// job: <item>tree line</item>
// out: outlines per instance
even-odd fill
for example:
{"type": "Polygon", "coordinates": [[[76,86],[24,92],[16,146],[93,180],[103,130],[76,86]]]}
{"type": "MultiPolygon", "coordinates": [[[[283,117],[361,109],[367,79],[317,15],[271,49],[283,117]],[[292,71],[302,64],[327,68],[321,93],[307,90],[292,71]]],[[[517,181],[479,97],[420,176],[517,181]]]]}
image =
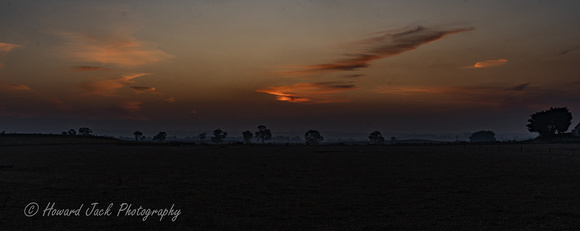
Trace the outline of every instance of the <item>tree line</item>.
{"type": "MultiPolygon", "coordinates": [[[[549,139],[570,136],[570,133],[566,133],[571,123],[572,115],[566,107],[557,107],[537,112],[531,115],[526,126],[531,133],[538,132],[538,139],[549,139]]],[[[263,125],[259,125],[256,131],[252,132],[248,130],[242,132],[243,143],[247,144],[251,144],[253,139],[263,144],[267,141],[273,138],[271,130],[263,125]]],[[[495,142],[495,132],[482,130],[472,134],[469,138],[470,142],[495,142]]],[[[325,139],[318,130],[308,130],[304,135],[304,139],[307,145],[317,145],[325,139]]],[[[74,128],[61,133],[61,135],[74,136],[93,136],[93,131],[86,127],[80,127],[77,132],[74,128]]],[[[228,133],[218,128],[213,131],[213,136],[209,138],[212,143],[219,144],[223,143],[228,133]]],[[[386,141],[380,131],[373,131],[368,137],[369,141],[374,144],[382,144],[386,141]]],[[[151,139],[154,141],[161,142],[165,142],[167,138],[167,132],[160,132],[151,139]]],[[[135,131],[133,134],[136,141],[145,141],[145,137],[141,131],[135,131]]],[[[204,143],[208,135],[204,132],[196,136],[204,143]]],[[[396,137],[391,137],[391,141],[395,141],[396,137]]]]}

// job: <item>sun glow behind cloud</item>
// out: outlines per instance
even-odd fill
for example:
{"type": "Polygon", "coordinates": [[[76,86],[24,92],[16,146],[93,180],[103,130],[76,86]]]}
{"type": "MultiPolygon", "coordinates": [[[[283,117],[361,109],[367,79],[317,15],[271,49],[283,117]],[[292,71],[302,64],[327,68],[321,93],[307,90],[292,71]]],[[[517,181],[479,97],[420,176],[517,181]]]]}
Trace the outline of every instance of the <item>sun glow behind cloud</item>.
{"type": "Polygon", "coordinates": [[[466,68],[485,68],[499,66],[507,64],[508,60],[506,59],[497,59],[495,60],[488,60],[475,63],[473,66],[463,67],[466,68]]]}
{"type": "MultiPolygon", "coordinates": [[[[370,67],[370,62],[377,60],[401,54],[418,48],[422,45],[438,40],[448,35],[475,30],[471,27],[466,28],[446,29],[431,27],[418,26],[414,28],[407,28],[384,32],[378,32],[381,36],[346,43],[340,46],[342,49],[355,51],[347,54],[347,58],[338,60],[331,63],[312,65],[308,65],[278,72],[280,74],[288,76],[304,76],[308,75],[310,78],[317,77],[312,75],[328,72],[347,71],[352,71],[370,67]]],[[[275,86],[257,91],[275,95],[277,100],[297,103],[308,102],[327,103],[344,102],[348,100],[338,98],[334,95],[329,95],[333,93],[357,88],[353,83],[341,83],[345,77],[350,79],[365,76],[364,74],[356,73],[336,77],[327,83],[331,82],[334,84],[307,83],[303,83],[285,86],[275,86]],[[335,87],[337,86],[349,86],[347,87],[335,87]]]]}
{"type": "Polygon", "coordinates": [[[345,84],[334,82],[323,82],[321,83],[303,83],[286,86],[278,86],[257,90],[257,92],[262,92],[275,95],[277,100],[282,101],[298,103],[308,102],[319,103],[326,103],[347,102],[348,100],[332,95],[333,93],[355,89],[356,87],[351,84],[345,84]]]}

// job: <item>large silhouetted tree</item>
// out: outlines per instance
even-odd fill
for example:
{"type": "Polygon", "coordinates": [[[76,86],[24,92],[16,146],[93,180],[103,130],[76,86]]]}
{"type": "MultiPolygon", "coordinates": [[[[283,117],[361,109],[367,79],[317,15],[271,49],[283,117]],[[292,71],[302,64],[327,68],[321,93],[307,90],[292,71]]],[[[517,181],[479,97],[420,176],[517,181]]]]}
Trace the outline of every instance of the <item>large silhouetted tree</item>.
{"type": "Polygon", "coordinates": [[[68,135],[76,135],[77,134],[75,130],[74,129],[70,129],[68,132],[68,135]]]}
{"type": "Polygon", "coordinates": [[[212,142],[217,143],[215,144],[219,143],[223,142],[223,141],[228,134],[220,129],[217,129],[213,131],[214,137],[212,137],[212,142]]]}
{"type": "Polygon", "coordinates": [[[542,138],[551,138],[558,134],[562,134],[566,132],[571,124],[572,116],[568,109],[565,107],[550,108],[549,110],[537,112],[531,115],[531,118],[527,121],[530,123],[526,125],[530,132],[538,132],[541,139],[542,138]]]}
{"type": "Polygon", "coordinates": [[[86,127],[81,127],[83,128],[79,128],[79,135],[86,136],[88,136],[92,134],[92,130],[86,127]]]}
{"type": "Polygon", "coordinates": [[[153,141],[157,141],[156,140],[160,142],[164,142],[165,141],[167,136],[166,132],[159,132],[158,134],[153,137],[153,141]]]}
{"type": "Polygon", "coordinates": [[[469,138],[470,142],[494,142],[496,141],[495,134],[493,131],[480,131],[473,133],[469,138]]]}
{"type": "Polygon", "coordinates": [[[137,141],[139,141],[143,135],[143,133],[139,131],[135,131],[134,134],[136,142],[137,141]]]}
{"type": "Polygon", "coordinates": [[[371,133],[368,138],[369,138],[370,141],[376,144],[380,144],[384,143],[385,140],[381,133],[379,131],[375,131],[371,133]]]}
{"type": "Polygon", "coordinates": [[[260,139],[263,145],[265,141],[265,140],[269,140],[272,139],[272,135],[270,129],[263,125],[260,125],[256,128],[258,128],[258,131],[255,132],[255,136],[259,141],[260,139]]]}
{"type": "Polygon", "coordinates": [[[305,138],[307,146],[308,145],[317,145],[324,140],[320,133],[316,130],[309,130],[309,131],[305,133],[305,138]]]}
{"type": "Polygon", "coordinates": [[[246,144],[250,144],[251,142],[252,137],[253,139],[253,135],[251,131],[245,131],[242,133],[244,141],[246,144]]]}

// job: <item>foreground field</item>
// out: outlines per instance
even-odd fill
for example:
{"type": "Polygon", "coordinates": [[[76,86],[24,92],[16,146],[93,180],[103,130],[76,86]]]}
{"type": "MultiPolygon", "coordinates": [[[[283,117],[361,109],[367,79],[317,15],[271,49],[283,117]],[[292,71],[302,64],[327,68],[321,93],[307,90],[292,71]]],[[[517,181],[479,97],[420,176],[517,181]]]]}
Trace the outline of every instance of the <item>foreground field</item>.
{"type": "Polygon", "coordinates": [[[0,165],[15,165],[11,168],[0,168],[0,230],[112,230],[338,230],[580,230],[580,152],[577,145],[510,145],[366,146],[144,146],[109,145],[62,145],[8,146],[0,147],[0,165]],[[160,216],[151,215],[143,222],[143,216],[118,213],[122,203],[132,204],[132,208],[157,209],[170,208],[181,209],[174,222],[169,214],[160,221],[160,216]],[[74,209],[83,204],[81,215],[60,216],[42,213],[51,204],[54,209],[74,209]],[[112,203],[111,214],[86,215],[86,210],[95,202],[99,203],[96,207],[104,211],[112,203]],[[32,217],[24,216],[32,201],[39,205],[40,211],[32,217]]]}

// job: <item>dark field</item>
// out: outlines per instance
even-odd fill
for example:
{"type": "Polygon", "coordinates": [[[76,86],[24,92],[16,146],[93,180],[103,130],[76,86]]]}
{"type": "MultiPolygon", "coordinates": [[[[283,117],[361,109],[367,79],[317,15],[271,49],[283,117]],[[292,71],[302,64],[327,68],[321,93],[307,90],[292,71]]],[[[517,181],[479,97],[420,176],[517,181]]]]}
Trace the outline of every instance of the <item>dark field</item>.
{"type": "Polygon", "coordinates": [[[0,165],[15,165],[11,168],[0,168],[0,230],[112,230],[381,230],[580,230],[580,145],[481,145],[383,146],[199,146],[136,146],[107,144],[93,145],[58,145],[0,146],[0,165]],[[142,216],[116,216],[121,203],[133,204],[131,208],[168,209],[173,205],[182,212],[174,222],[169,214],[160,221],[158,215],[150,215],[145,222],[142,216]],[[84,204],[80,216],[43,216],[43,211],[49,202],[55,202],[54,209],[75,209],[84,204]],[[104,209],[113,202],[112,216],[85,216],[85,210],[94,202],[99,202],[98,208],[104,209]],[[41,211],[33,217],[26,217],[23,210],[30,202],[38,202],[41,211]]]}

